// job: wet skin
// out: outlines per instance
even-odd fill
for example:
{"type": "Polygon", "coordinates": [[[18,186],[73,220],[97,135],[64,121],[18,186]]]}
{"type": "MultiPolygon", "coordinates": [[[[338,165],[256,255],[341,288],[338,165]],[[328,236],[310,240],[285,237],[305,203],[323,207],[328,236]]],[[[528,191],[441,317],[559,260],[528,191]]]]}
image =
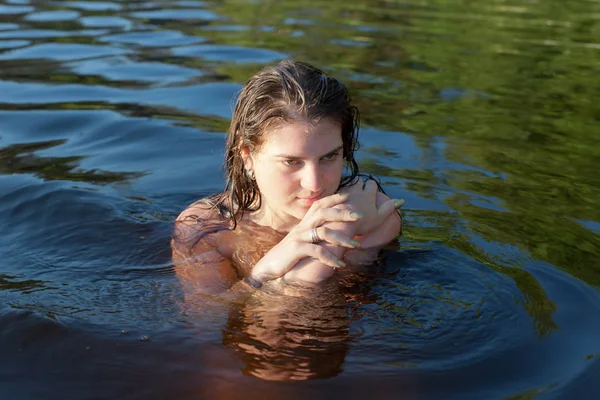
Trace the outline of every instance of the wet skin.
{"type": "Polygon", "coordinates": [[[394,202],[378,191],[373,181],[363,187],[361,182],[336,194],[342,174],[343,165],[341,127],[333,121],[325,119],[317,124],[303,123],[287,124],[265,133],[266,138],[261,146],[252,152],[247,147],[240,150],[246,169],[254,172],[261,195],[261,208],[255,212],[246,213],[234,231],[228,229],[229,223],[217,211],[202,204],[195,204],[187,208],[177,219],[173,243],[174,257],[180,262],[196,264],[192,271],[187,268],[178,274],[187,285],[212,292],[225,290],[242,277],[249,274],[262,281],[271,281],[282,276],[287,282],[318,283],[332,276],[335,268],[351,263],[360,263],[373,260],[382,246],[395,238],[400,231],[401,221],[394,211],[394,202]],[[317,227],[321,243],[311,244],[311,229],[317,227]]]}

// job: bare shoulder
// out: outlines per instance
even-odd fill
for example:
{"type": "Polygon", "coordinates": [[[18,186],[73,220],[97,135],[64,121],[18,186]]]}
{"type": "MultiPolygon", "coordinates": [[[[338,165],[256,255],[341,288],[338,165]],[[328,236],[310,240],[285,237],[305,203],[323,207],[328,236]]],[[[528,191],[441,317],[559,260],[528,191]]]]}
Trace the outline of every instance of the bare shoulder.
{"type": "Polygon", "coordinates": [[[201,199],[191,204],[183,211],[179,215],[176,220],[178,222],[186,221],[191,222],[222,220],[223,218],[218,209],[216,205],[209,199],[201,199]]]}
{"type": "Polygon", "coordinates": [[[205,251],[209,248],[218,248],[215,235],[219,235],[222,232],[228,232],[230,229],[230,224],[228,218],[224,217],[211,199],[201,199],[187,207],[177,218],[174,224],[171,244],[174,251],[189,255],[200,252],[205,251]]]}
{"type": "Polygon", "coordinates": [[[188,206],[175,220],[171,243],[175,271],[182,284],[186,295],[200,292],[207,293],[219,293],[232,286],[237,280],[238,275],[229,258],[227,248],[222,245],[230,235],[229,220],[222,215],[215,203],[210,198],[200,200],[188,206]]]}

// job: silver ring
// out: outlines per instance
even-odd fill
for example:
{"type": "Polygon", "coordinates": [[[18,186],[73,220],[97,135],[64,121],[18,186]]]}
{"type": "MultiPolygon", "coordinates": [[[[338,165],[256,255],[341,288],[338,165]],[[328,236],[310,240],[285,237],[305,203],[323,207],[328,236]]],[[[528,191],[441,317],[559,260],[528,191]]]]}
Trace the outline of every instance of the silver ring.
{"type": "Polygon", "coordinates": [[[319,237],[317,232],[317,228],[315,227],[310,231],[311,239],[311,243],[315,244],[321,241],[321,240],[319,237]]]}

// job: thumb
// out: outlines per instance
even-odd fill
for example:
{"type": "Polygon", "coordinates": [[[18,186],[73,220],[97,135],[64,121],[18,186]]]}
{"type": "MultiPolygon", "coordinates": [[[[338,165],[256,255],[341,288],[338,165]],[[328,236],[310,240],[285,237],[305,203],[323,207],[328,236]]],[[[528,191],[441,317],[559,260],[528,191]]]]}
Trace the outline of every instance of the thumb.
{"type": "Polygon", "coordinates": [[[378,216],[380,218],[387,218],[391,214],[397,209],[398,209],[404,205],[405,201],[404,199],[389,199],[380,205],[377,210],[378,216]]]}

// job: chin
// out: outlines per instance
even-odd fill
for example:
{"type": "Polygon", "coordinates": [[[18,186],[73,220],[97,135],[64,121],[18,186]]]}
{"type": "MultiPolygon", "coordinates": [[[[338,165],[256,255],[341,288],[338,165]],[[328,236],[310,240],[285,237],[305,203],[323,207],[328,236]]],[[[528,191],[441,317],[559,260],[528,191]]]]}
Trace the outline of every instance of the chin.
{"type": "Polygon", "coordinates": [[[302,220],[307,213],[309,209],[309,208],[301,209],[294,209],[290,214],[294,217],[299,220],[302,220]]]}

